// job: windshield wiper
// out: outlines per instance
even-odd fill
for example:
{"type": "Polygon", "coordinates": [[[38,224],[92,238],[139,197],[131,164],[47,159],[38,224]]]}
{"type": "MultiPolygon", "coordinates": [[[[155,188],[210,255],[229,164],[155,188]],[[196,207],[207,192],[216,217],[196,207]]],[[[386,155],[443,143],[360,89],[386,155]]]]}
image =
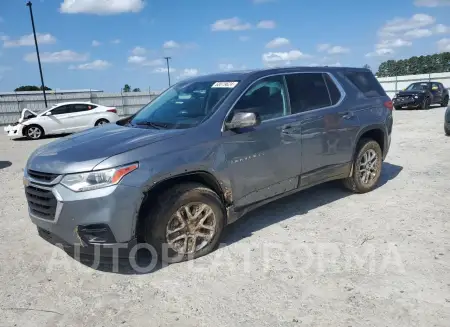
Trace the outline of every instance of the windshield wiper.
{"type": "Polygon", "coordinates": [[[168,128],[167,124],[155,122],[149,121],[144,121],[135,123],[137,125],[142,125],[147,126],[158,129],[166,129],[168,128]]]}

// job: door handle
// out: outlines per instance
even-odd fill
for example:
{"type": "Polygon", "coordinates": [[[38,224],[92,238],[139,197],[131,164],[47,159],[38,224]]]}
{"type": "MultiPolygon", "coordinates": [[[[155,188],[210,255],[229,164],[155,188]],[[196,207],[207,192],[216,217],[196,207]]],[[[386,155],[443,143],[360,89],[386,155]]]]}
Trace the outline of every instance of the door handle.
{"type": "Polygon", "coordinates": [[[352,112],[345,112],[344,114],[343,112],[342,118],[345,119],[353,119],[354,115],[354,113],[352,112]]]}
{"type": "Polygon", "coordinates": [[[286,125],[288,126],[284,126],[281,131],[282,134],[289,134],[291,129],[292,129],[292,126],[290,125],[286,125]]]}

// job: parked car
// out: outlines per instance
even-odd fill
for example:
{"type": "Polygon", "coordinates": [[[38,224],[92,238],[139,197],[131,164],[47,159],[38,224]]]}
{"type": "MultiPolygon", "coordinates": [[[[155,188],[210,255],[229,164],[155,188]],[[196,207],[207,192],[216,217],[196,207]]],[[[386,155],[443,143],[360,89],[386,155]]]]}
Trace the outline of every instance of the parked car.
{"type": "Polygon", "coordinates": [[[444,125],[444,130],[446,135],[449,136],[450,136],[450,107],[447,107],[446,112],[445,110],[444,125]]]}
{"type": "Polygon", "coordinates": [[[167,262],[186,260],[207,254],[218,246],[220,236],[225,226],[235,221],[249,211],[276,199],[327,181],[342,179],[346,188],[358,193],[369,192],[375,188],[380,177],[382,164],[390,146],[393,121],[392,102],[371,72],[362,68],[318,67],[297,67],[226,73],[197,77],[177,83],[132,116],[106,126],[72,135],[41,147],[30,156],[24,170],[24,182],[31,220],[37,225],[40,235],[49,241],[68,245],[81,244],[81,252],[90,252],[97,245],[131,248],[139,241],[153,246],[161,259],[167,262]]]}
{"type": "Polygon", "coordinates": [[[119,119],[116,108],[103,106],[87,102],[68,102],[55,105],[49,109],[38,113],[32,111],[28,109],[24,109],[21,114],[19,121],[4,128],[5,131],[10,138],[26,137],[33,140],[42,138],[45,135],[74,133],[96,126],[102,125],[108,123],[114,123],[119,119]]]}
{"type": "Polygon", "coordinates": [[[400,109],[404,107],[410,108],[429,109],[430,105],[434,104],[438,104],[441,106],[447,106],[449,101],[449,91],[444,87],[442,83],[436,82],[417,82],[409,85],[405,90],[401,91],[394,96],[393,101],[395,109],[400,109]]]}

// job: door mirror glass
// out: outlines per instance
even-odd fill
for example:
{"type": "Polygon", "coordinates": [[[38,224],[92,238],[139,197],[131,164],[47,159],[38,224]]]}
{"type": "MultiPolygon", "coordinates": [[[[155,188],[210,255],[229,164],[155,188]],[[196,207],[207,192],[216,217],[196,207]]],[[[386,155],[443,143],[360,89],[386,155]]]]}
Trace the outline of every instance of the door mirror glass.
{"type": "Polygon", "coordinates": [[[261,120],[258,114],[250,111],[246,111],[244,112],[238,112],[234,113],[232,118],[231,121],[226,123],[225,126],[230,130],[256,126],[260,124],[261,120]]]}

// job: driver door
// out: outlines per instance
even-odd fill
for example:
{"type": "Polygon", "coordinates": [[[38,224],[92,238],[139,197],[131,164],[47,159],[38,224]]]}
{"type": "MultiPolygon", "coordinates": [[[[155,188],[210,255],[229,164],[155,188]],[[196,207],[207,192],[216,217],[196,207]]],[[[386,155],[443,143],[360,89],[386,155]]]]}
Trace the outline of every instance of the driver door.
{"type": "Polygon", "coordinates": [[[223,145],[226,158],[228,174],[232,183],[234,203],[237,210],[256,202],[290,191],[298,186],[298,176],[301,170],[301,135],[299,125],[289,116],[290,108],[284,76],[271,76],[258,81],[243,94],[229,114],[226,121],[230,120],[235,112],[253,112],[258,113],[261,119],[261,125],[235,130],[226,130],[223,134],[223,145]]]}
{"type": "Polygon", "coordinates": [[[433,82],[431,84],[431,91],[433,98],[433,103],[440,103],[442,102],[443,90],[440,86],[439,83],[433,82]]]}
{"type": "Polygon", "coordinates": [[[47,134],[54,134],[69,133],[73,131],[73,127],[70,121],[70,116],[72,108],[72,105],[61,105],[63,106],[56,107],[50,110],[46,115],[42,116],[43,124],[42,124],[47,134]]]}

